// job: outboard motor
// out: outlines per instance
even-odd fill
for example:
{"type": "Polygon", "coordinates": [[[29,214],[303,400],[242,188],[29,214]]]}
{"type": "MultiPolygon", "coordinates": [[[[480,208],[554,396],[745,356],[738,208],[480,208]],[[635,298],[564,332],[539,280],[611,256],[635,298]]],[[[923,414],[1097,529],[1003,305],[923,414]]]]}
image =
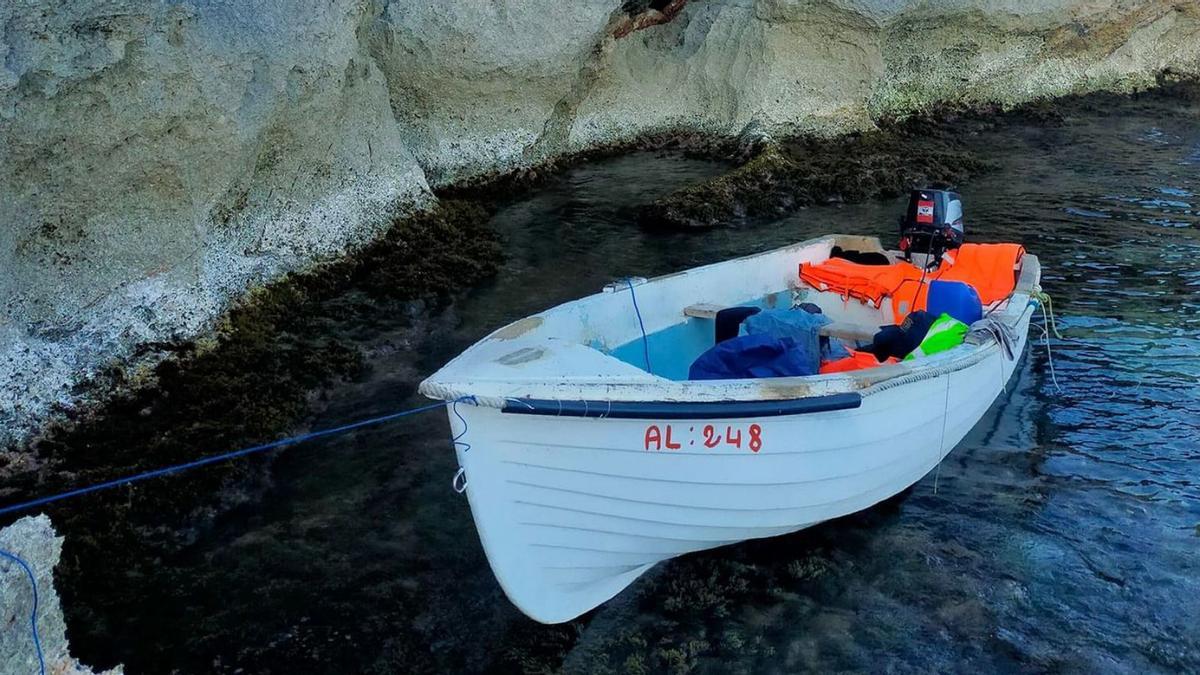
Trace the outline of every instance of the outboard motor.
{"type": "Polygon", "coordinates": [[[926,268],[939,265],[945,251],[959,248],[964,241],[963,210],[960,194],[949,190],[924,188],[912,190],[906,215],[900,221],[900,249],[905,255],[906,260],[910,261],[913,253],[927,253],[926,268]]]}

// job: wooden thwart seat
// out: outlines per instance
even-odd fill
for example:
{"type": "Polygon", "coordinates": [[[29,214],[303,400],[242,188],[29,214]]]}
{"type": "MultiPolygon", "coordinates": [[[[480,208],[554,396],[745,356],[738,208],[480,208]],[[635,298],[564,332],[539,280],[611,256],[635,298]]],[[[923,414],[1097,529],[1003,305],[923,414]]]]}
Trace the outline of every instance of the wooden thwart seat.
{"type": "Polygon", "coordinates": [[[725,308],[711,303],[698,303],[684,308],[683,312],[684,316],[695,318],[714,320],[718,312],[725,308]]]}
{"type": "Polygon", "coordinates": [[[876,326],[867,326],[856,324],[834,322],[818,328],[818,332],[820,335],[832,337],[852,342],[864,342],[868,343],[873,341],[875,333],[880,329],[876,326]]]}

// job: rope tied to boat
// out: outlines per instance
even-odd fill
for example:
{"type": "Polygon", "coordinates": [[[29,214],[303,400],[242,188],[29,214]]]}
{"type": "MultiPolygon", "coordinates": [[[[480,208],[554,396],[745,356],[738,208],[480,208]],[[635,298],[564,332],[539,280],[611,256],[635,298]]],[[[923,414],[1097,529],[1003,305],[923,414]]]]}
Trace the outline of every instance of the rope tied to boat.
{"type": "Polygon", "coordinates": [[[641,313],[638,305],[632,277],[627,277],[624,280],[630,291],[632,303],[638,322],[641,333],[645,363],[647,372],[653,375],[653,370],[651,365],[647,335],[641,313]]]}
{"type": "Polygon", "coordinates": [[[1058,329],[1054,317],[1051,296],[1037,287],[1029,296],[1036,301],[1042,310],[1043,318],[1042,335],[1047,355],[1048,365],[1052,383],[1056,393],[1062,393],[1062,389],[1057,381],[1050,340],[1051,333],[1058,339],[1065,339],[1058,329]]]}
{"type": "MultiPolygon", "coordinates": [[[[461,448],[464,453],[469,452],[472,446],[463,439],[468,430],[468,424],[457,408],[459,402],[468,402],[474,405],[480,405],[474,396],[465,396],[453,401],[451,405],[452,414],[462,423],[462,430],[452,437],[452,443],[456,449],[461,448]]],[[[452,479],[452,489],[459,494],[463,494],[467,488],[465,468],[460,465],[452,479]]]]}
{"type": "Polygon", "coordinates": [[[1052,297],[1038,287],[1029,295],[1043,305],[1044,320],[1046,316],[1048,310],[1048,320],[1047,331],[1052,333],[1059,340],[1066,338],[1061,334],[1057,328],[1052,302],[1052,297]]]}
{"type": "MultiPolygon", "coordinates": [[[[452,411],[463,422],[463,430],[452,439],[454,445],[468,451],[471,445],[462,440],[467,431],[466,422],[457,409],[458,404],[463,402],[479,405],[476,397],[468,395],[435,403],[307,433],[179,464],[173,465],[33,499],[0,508],[0,515],[12,513],[126,485],[154,478],[182,472],[192,469],[300,443],[317,438],[335,435],[450,406],[452,411]]],[[[45,662],[37,627],[38,597],[37,581],[30,565],[14,553],[0,549],[0,558],[14,562],[23,569],[33,588],[33,606],[30,619],[32,637],[37,653],[41,675],[45,675],[45,662]]],[[[455,478],[456,487],[461,474],[462,490],[466,488],[464,471],[460,468],[455,478]]]]}
{"type": "Polygon", "coordinates": [[[966,339],[977,341],[982,344],[990,340],[996,342],[1000,347],[1005,358],[1010,361],[1015,361],[1018,355],[1016,347],[1018,340],[1015,330],[1005,322],[989,314],[970,325],[966,339]]]}
{"type": "Polygon", "coordinates": [[[0,508],[0,515],[11,513],[125,485],[192,469],[300,443],[317,438],[334,435],[441,408],[463,402],[475,403],[475,396],[463,396],[449,401],[444,401],[324,429],[174,465],[152,470],[18,503],[0,508]]]}
{"type": "Polygon", "coordinates": [[[936,452],[936,467],[933,491],[934,495],[938,495],[938,490],[940,478],[940,471],[945,443],[945,436],[949,413],[949,403],[951,379],[948,375],[946,379],[944,407],[940,440],[936,452]]]}

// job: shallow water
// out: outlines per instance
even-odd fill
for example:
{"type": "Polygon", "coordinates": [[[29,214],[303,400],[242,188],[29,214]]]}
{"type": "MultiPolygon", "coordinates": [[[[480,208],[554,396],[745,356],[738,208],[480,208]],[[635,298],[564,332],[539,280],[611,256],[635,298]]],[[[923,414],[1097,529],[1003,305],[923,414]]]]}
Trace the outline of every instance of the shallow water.
{"type": "MultiPolygon", "coordinates": [[[[1065,340],[1052,340],[1054,377],[1045,345],[1035,341],[1005,394],[940,467],[906,494],[866,513],[793,535],[694,555],[663,565],[585,621],[547,628],[527,620],[506,602],[483,558],[465,502],[448,485],[455,468],[444,416],[432,414],[289,449],[274,462],[271,487],[259,502],[225,515],[181,556],[163,562],[155,587],[174,591],[145,598],[140,611],[70,628],[79,658],[98,665],[125,662],[129,672],[337,672],[684,669],[789,672],[799,670],[962,671],[968,668],[1085,671],[1197,671],[1200,660],[1200,339],[1200,117],[1183,103],[1132,101],[1098,112],[1076,105],[1060,127],[1013,125],[969,139],[973,148],[998,162],[998,170],[963,187],[969,241],[1020,240],[1039,257],[1065,340]]],[[[596,290],[616,276],[657,275],[834,231],[875,233],[891,240],[902,201],[810,208],[781,221],[690,234],[651,234],[635,226],[636,207],[722,168],[715,163],[638,153],[576,168],[500,210],[494,219],[510,255],[499,276],[414,330],[411,316],[362,316],[345,328],[362,334],[371,354],[372,375],[334,390],[313,412],[312,428],[418,405],[415,383],[486,332],[509,321],[596,290]]]]}

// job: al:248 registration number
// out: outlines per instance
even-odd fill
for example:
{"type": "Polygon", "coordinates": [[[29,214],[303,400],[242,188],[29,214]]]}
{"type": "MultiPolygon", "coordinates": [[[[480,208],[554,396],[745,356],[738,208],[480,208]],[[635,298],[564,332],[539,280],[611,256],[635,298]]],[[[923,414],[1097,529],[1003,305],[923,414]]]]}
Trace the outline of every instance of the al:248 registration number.
{"type": "Polygon", "coordinates": [[[739,449],[747,449],[757,454],[763,447],[762,428],[757,422],[746,425],[694,425],[652,424],[647,426],[644,433],[644,451],[664,451],[679,450],[685,446],[692,447],[699,445],[709,449],[715,449],[723,445],[739,449]]]}

